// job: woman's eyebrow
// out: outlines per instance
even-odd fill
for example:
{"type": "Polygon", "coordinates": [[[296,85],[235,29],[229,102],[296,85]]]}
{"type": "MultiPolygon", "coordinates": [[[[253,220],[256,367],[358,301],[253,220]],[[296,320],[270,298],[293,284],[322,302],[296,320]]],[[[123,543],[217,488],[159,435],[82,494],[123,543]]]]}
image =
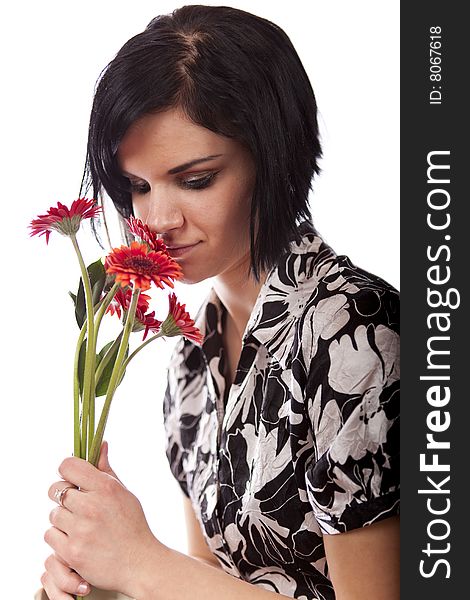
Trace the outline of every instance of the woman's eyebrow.
{"type": "MultiPolygon", "coordinates": [[[[224,155],[222,154],[218,154],[216,155],[212,155],[195,159],[175,167],[171,169],[166,173],[170,175],[176,174],[185,170],[197,164],[211,160],[219,157],[224,155]]],[[[136,176],[126,171],[122,171],[122,175],[130,177],[136,177],[136,176]]]]}
{"type": "Polygon", "coordinates": [[[205,157],[195,159],[173,168],[168,171],[168,174],[175,174],[185,170],[189,168],[194,165],[207,161],[212,160],[218,157],[222,156],[222,154],[218,154],[216,155],[212,155],[205,157]]]}

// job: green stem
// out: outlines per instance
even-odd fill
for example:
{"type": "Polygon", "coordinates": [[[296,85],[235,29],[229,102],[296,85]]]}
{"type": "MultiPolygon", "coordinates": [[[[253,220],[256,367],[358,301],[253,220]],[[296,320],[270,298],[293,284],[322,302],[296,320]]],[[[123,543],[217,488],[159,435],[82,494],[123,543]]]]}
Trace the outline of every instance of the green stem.
{"type": "MultiPolygon", "coordinates": [[[[106,311],[120,286],[118,283],[115,283],[104,298],[100,301],[99,308],[97,311],[95,319],[95,328],[96,332],[95,337],[97,338],[99,328],[103,317],[106,311]]],[[[95,341],[95,348],[96,346],[96,340],[95,341]]]]}
{"type": "MultiPolygon", "coordinates": [[[[93,348],[94,350],[94,355],[96,355],[97,342],[100,324],[107,309],[115,295],[119,287],[119,284],[115,283],[106,295],[104,299],[99,303],[95,317],[95,332],[93,348]]],[[[88,455],[90,454],[95,428],[95,415],[96,383],[99,379],[93,363],[92,386],[90,395],[89,414],[89,426],[88,447],[88,455]]],[[[109,356],[107,361],[109,363],[109,356]]]]}
{"type": "MultiPolygon", "coordinates": [[[[88,410],[88,428],[87,451],[87,456],[89,456],[94,435],[95,427],[95,395],[94,391],[90,392],[88,410]]],[[[93,372],[92,377],[92,389],[95,390],[95,377],[93,372]]]]}
{"type": "Polygon", "coordinates": [[[161,331],[156,334],[148,339],[137,348],[132,353],[123,363],[121,369],[120,378],[123,375],[128,365],[133,358],[145,347],[154,340],[158,338],[164,337],[164,335],[161,331]]]}
{"type": "MultiPolygon", "coordinates": [[[[95,325],[94,327],[95,333],[93,345],[93,350],[95,356],[96,354],[97,341],[100,325],[103,317],[116,292],[119,287],[119,284],[114,284],[105,297],[94,307],[95,315],[95,325]]],[[[95,392],[97,377],[96,373],[92,372],[91,377],[92,381],[90,387],[90,391],[88,409],[88,455],[89,455],[93,438],[95,425],[95,392]]],[[[93,362],[93,372],[94,370],[94,366],[95,362],[93,362]]],[[[84,459],[87,456],[83,456],[84,459]]]]}
{"type": "Polygon", "coordinates": [[[121,331],[118,336],[114,341],[99,364],[96,370],[95,377],[96,384],[99,385],[99,382],[102,375],[116,349],[119,345],[122,338],[123,331],[121,331]]]}
{"type": "Polygon", "coordinates": [[[85,322],[82,327],[78,339],[75,353],[74,364],[73,395],[74,399],[74,456],[81,457],[81,448],[80,425],[80,388],[78,371],[80,350],[84,339],[87,328],[87,323],[85,322]]]}
{"type": "Polygon", "coordinates": [[[126,353],[130,335],[134,324],[134,319],[140,292],[140,288],[134,288],[130,305],[127,315],[117,356],[110,379],[104,404],[93,441],[89,456],[89,462],[96,466],[98,461],[101,444],[110,408],[111,402],[120,380],[121,368],[126,353]]]}
{"type": "MultiPolygon", "coordinates": [[[[81,448],[82,458],[86,458],[86,454],[87,442],[87,436],[89,425],[89,416],[90,408],[94,410],[94,403],[91,402],[91,396],[94,395],[94,373],[95,356],[96,352],[95,347],[94,310],[91,285],[87,269],[85,264],[75,235],[70,236],[77,255],[81,271],[85,294],[87,319],[87,340],[83,387],[83,404],[82,417],[81,448]]],[[[90,427],[90,436],[93,436],[93,431],[90,427]]]]}

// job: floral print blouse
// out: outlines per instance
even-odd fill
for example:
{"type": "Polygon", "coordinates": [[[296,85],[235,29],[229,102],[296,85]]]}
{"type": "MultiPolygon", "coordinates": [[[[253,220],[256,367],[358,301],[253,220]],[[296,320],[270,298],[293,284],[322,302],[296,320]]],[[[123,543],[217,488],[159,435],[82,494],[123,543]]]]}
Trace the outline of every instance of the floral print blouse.
{"type": "Polygon", "coordinates": [[[240,359],[233,384],[226,390],[222,327],[225,309],[212,288],[195,321],[206,336],[202,348],[182,338],[177,343],[168,370],[168,385],[164,402],[164,421],[167,438],[167,454],[171,470],[191,502],[208,545],[225,572],[271,591],[302,600],[334,600],[322,536],[364,527],[399,512],[399,296],[397,290],[382,279],[354,265],[347,256],[335,254],[308,220],[299,225],[302,243],[292,242],[290,250],[267,275],[244,333],[240,359]]]}

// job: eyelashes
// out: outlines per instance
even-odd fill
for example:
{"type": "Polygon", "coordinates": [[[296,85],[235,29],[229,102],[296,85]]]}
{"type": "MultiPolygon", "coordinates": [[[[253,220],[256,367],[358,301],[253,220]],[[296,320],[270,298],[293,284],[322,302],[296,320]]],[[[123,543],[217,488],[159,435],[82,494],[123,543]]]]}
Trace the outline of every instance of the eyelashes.
{"type": "Polygon", "coordinates": [[[180,180],[178,185],[179,185],[185,189],[203,189],[211,185],[215,178],[219,172],[218,171],[209,174],[209,175],[202,177],[185,180],[180,180]]]}
{"type": "MultiPolygon", "coordinates": [[[[207,188],[212,184],[219,172],[217,171],[203,177],[188,179],[178,179],[177,182],[179,188],[191,190],[198,190],[207,188]]],[[[130,180],[130,189],[131,193],[143,195],[150,191],[150,186],[146,183],[134,183],[130,180]]]]}
{"type": "Polygon", "coordinates": [[[138,194],[144,194],[148,193],[149,189],[149,188],[148,184],[135,184],[131,182],[130,183],[129,188],[131,193],[138,194]]]}

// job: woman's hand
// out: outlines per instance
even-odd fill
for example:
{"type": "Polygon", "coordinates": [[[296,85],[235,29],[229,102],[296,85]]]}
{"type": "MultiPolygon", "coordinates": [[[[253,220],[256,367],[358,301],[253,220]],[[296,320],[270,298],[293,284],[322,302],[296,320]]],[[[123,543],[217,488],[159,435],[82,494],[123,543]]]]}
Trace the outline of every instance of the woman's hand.
{"type": "Polygon", "coordinates": [[[72,485],[80,489],[68,489],[62,498],[63,506],[56,506],[50,514],[51,528],[46,531],[44,538],[55,552],[45,561],[46,571],[41,580],[50,600],[69,600],[71,594],[86,594],[77,587],[82,583],[88,583],[102,589],[112,589],[130,595],[138,578],[143,577],[156,551],[161,545],[151,532],[139,501],[119,480],[109,465],[107,457],[107,445],[104,441],[97,469],[87,461],[74,457],[66,458],[59,467],[59,472],[64,480],[54,483],[49,490],[49,497],[57,502],[56,491],[72,485]]]}
{"type": "Polygon", "coordinates": [[[91,586],[56,555],[52,553],[46,560],[44,564],[46,569],[41,578],[41,582],[49,600],[71,600],[76,595],[86,596],[90,591],[91,586]]]}

